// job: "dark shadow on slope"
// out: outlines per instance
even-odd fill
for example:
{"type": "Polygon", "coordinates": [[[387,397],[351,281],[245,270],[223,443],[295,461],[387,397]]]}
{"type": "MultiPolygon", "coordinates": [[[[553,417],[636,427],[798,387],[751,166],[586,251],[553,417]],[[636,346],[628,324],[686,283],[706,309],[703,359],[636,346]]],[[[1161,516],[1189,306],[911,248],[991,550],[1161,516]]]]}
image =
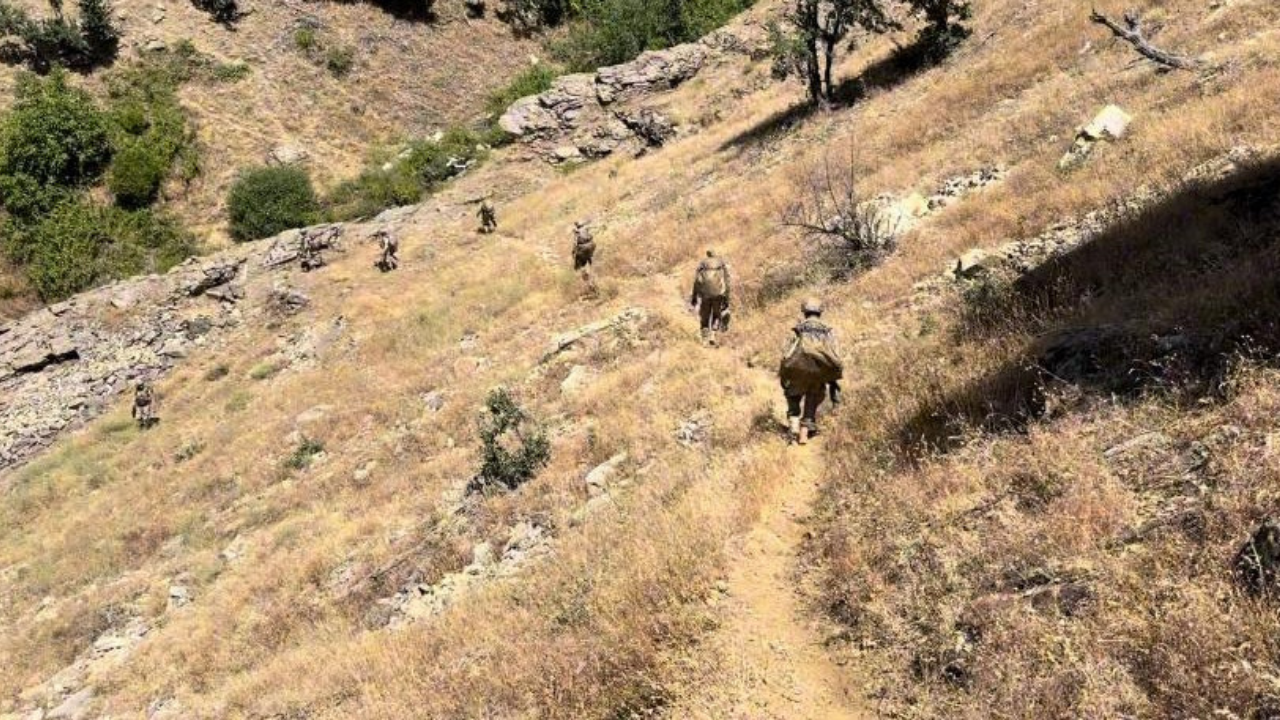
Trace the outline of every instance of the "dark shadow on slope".
{"type": "MultiPolygon", "coordinates": [[[[851,107],[874,91],[892,89],[927,67],[921,51],[914,45],[897,48],[888,56],[869,65],[857,76],[844,80],[834,88],[832,109],[851,107]]],[[[817,113],[822,108],[813,102],[805,101],[774,115],[755,126],[731,138],[721,145],[720,150],[740,149],[764,143],[785,134],[799,123],[817,113]]]]}
{"type": "Polygon", "coordinates": [[[434,2],[427,0],[339,0],[337,1],[348,5],[353,2],[358,2],[375,7],[400,20],[423,23],[430,23],[437,20],[437,15],[434,9],[434,2]]]}
{"type": "Polygon", "coordinates": [[[979,344],[986,335],[1000,332],[1038,336],[1018,358],[960,391],[925,404],[898,432],[898,445],[909,455],[947,447],[966,430],[1022,431],[1032,419],[1092,398],[1112,398],[1124,402],[1155,394],[1182,403],[1228,394],[1231,367],[1241,358],[1275,365],[1280,347],[1280,156],[1242,167],[1230,175],[1186,184],[1170,197],[1104,231],[1089,242],[1038,267],[1014,281],[1000,296],[1006,321],[964,341],[979,344]]]}

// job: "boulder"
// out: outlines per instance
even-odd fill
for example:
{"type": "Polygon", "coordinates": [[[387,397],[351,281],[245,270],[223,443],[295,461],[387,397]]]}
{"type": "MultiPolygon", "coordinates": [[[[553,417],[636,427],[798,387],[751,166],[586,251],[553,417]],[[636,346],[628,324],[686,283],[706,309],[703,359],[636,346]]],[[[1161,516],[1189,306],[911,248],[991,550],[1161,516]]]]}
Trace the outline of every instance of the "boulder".
{"type": "Polygon", "coordinates": [[[624,452],[616,455],[592,470],[585,476],[585,483],[589,497],[595,497],[606,493],[609,489],[618,474],[621,467],[628,459],[628,455],[624,452]]]}
{"type": "Polygon", "coordinates": [[[634,112],[619,112],[614,114],[630,132],[642,140],[649,147],[659,147],[676,134],[675,126],[668,118],[649,108],[643,108],[634,112]]]}
{"type": "Polygon", "coordinates": [[[267,160],[267,165],[297,165],[306,162],[310,157],[309,152],[304,148],[298,145],[285,143],[278,145],[268,153],[267,160]]]}
{"type": "Polygon", "coordinates": [[[652,92],[675,87],[697,74],[706,60],[708,49],[701,44],[691,43],[664,50],[645,52],[630,62],[602,68],[597,71],[595,81],[597,96],[602,106],[652,92]]]}
{"type": "Polygon", "coordinates": [[[590,384],[594,376],[590,369],[581,365],[574,365],[560,386],[560,390],[563,395],[571,397],[578,394],[584,390],[586,386],[590,384]]]}
{"type": "Polygon", "coordinates": [[[47,720],[82,720],[90,715],[90,707],[94,698],[94,691],[90,688],[85,688],[70,695],[60,704],[48,713],[47,720]]]}
{"type": "Polygon", "coordinates": [[[550,89],[538,95],[522,98],[511,105],[499,119],[499,126],[507,133],[522,138],[543,136],[567,131],[577,126],[577,122],[585,109],[596,105],[596,95],[593,77],[589,74],[573,74],[556,79],[550,89]]]}
{"type": "Polygon", "coordinates": [[[1078,136],[1089,140],[1096,141],[1106,139],[1114,140],[1123,137],[1132,121],[1132,116],[1116,105],[1107,105],[1094,117],[1092,121],[1079,130],[1078,136]]]}

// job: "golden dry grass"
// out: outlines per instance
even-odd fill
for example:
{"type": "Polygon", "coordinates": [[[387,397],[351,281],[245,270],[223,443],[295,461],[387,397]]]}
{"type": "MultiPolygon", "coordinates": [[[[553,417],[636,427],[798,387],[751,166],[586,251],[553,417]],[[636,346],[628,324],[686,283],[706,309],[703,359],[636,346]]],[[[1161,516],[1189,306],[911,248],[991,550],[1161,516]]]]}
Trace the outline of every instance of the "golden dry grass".
{"type": "MultiPolygon", "coordinates": [[[[164,423],[144,435],[129,428],[121,407],[17,474],[0,514],[4,604],[0,614],[0,701],[19,709],[16,697],[86,649],[116,607],[156,625],[125,665],[96,679],[102,711],[124,717],[171,696],[193,717],[629,717],[675,701],[718,618],[703,602],[723,569],[725,541],[749,527],[788,467],[770,423],[780,404],[769,369],[800,294],[823,294],[851,352],[850,406],[834,418],[821,548],[829,602],[866,648],[852,672],[894,712],[912,703],[919,716],[1083,716],[1207,714],[1209,704],[1247,711],[1273,658],[1267,614],[1249,609],[1208,569],[1177,589],[1197,551],[1218,557],[1267,499],[1257,440],[1274,431],[1272,375],[1250,372],[1229,404],[1192,415],[1154,400],[1070,412],[1018,436],[980,436],[945,457],[901,456],[892,443],[912,415],[958,393],[1022,355],[1032,329],[1014,326],[972,342],[959,335],[955,296],[917,310],[912,284],[936,276],[966,247],[999,244],[1164,181],[1238,143],[1268,144],[1280,136],[1274,4],[1239,1],[1211,14],[1188,0],[1159,3],[1161,42],[1190,52],[1213,51],[1226,70],[1208,80],[1128,66],[1131,51],[1103,40],[1081,12],[993,0],[979,4],[975,40],[944,66],[902,80],[847,109],[802,118],[787,131],[747,134],[798,103],[797,87],[755,84],[765,65],[730,62],[662,101],[675,115],[704,119],[702,129],[640,160],[616,158],[563,175],[498,159],[406,220],[402,272],[377,277],[362,245],[324,271],[295,279],[316,301],[304,315],[273,328],[251,328],[195,357],[161,385],[164,423]],[[788,285],[806,254],[777,218],[808,162],[853,143],[867,192],[929,190],[940,180],[996,161],[1009,169],[1008,180],[930,218],[887,263],[846,284],[788,285]],[[1150,510],[1097,452],[1142,428],[1163,428],[1180,442],[1200,438],[1222,413],[1251,438],[1222,454],[1228,511],[1201,546],[1178,536],[1115,558],[1096,543],[1150,510]],[[462,567],[478,541],[501,542],[512,523],[532,519],[553,531],[555,555],[507,581],[490,583],[436,619],[392,633],[368,622],[369,599],[344,593],[347,582],[404,555],[425,583],[462,567]],[[520,491],[452,508],[476,464],[474,419],[486,390],[504,383],[553,431],[553,464],[520,491]],[[997,603],[971,667],[969,689],[951,687],[934,672],[970,602],[1008,576],[1045,565],[1086,578],[1102,611],[1073,620],[997,603]],[[692,262],[710,245],[729,256],[743,289],[731,348],[703,351],[682,305],[692,262]],[[1069,176],[1053,169],[1074,128],[1105,102],[1119,102],[1137,116],[1133,133],[1069,176]],[[551,336],[633,306],[649,311],[643,334],[536,369],[551,336]],[[347,321],[342,339],[315,364],[253,379],[294,333],[340,315],[347,321]],[[630,454],[632,485],[606,510],[577,523],[584,472],[622,449],[630,454]],[[584,300],[566,264],[572,219],[597,219],[604,300],[584,300]],[[477,240],[466,196],[486,187],[509,190],[499,235],[477,240]],[[999,504],[967,526],[944,523],[1007,484],[1044,491],[1048,506],[999,504]],[[282,468],[301,431],[324,442],[326,460],[300,472],[282,468]],[[566,397],[557,388],[573,362],[591,366],[599,376],[581,395],[566,397]],[[688,448],[673,439],[677,426],[694,416],[711,426],[709,443],[688,448]],[[165,612],[167,586],[179,579],[193,588],[193,605],[165,612]],[[447,394],[440,413],[425,411],[420,396],[438,388],[447,394]],[[297,417],[317,405],[333,406],[303,430],[297,417]],[[219,554],[239,538],[245,556],[230,563],[219,554]],[[180,463],[175,454],[195,442],[206,449],[180,463]],[[218,364],[231,369],[223,381],[203,379],[218,364]],[[365,481],[354,474],[371,459],[378,464],[365,481]]],[[[873,42],[844,65],[850,77],[888,52],[888,42],[873,42]]]]}

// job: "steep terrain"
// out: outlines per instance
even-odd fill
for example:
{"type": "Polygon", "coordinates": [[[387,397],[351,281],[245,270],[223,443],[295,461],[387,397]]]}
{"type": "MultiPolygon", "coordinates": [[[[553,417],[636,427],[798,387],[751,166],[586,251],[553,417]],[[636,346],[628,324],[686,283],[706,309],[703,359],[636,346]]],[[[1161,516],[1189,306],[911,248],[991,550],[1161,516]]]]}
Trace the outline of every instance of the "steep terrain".
{"type": "MultiPolygon", "coordinates": [[[[1229,558],[1275,501],[1275,347],[1265,313],[1274,310],[1276,147],[1280,134],[1280,8],[1267,1],[1141,3],[1160,43],[1206,60],[1203,71],[1159,73],[1071,7],[993,0],[976,4],[972,38],[942,66],[906,73],[888,59],[900,37],[870,40],[841,67],[859,99],[827,113],[809,110],[795,86],[770,82],[768,61],[728,52],[673,91],[646,99],[683,128],[660,149],[559,170],[511,147],[425,204],[344,229],[344,245],[319,272],[254,268],[236,321],[189,342],[159,383],[161,423],[144,433],[133,426],[123,397],[35,458],[0,475],[0,713],[61,717],[1069,717],[1268,716],[1275,694],[1274,610],[1231,584],[1229,558]],[[911,224],[886,262],[849,280],[831,280],[779,217],[821,159],[852,163],[863,195],[890,194],[911,224]],[[773,367],[801,297],[821,294],[850,354],[846,405],[826,418],[827,438],[804,449],[786,446],[773,367]],[[502,384],[549,430],[551,464],[512,492],[468,493],[478,464],[476,418],[490,389],[502,384]],[[684,305],[694,262],[708,246],[729,256],[738,280],[733,331],[725,348],[703,348],[684,305]],[[1107,103],[1134,116],[1123,138],[1098,143],[1076,170],[1057,168],[1080,127],[1107,103]],[[597,227],[599,294],[588,295],[567,264],[572,222],[586,217],[597,227]],[[381,226],[402,234],[402,270],[378,274],[368,236],[381,226]],[[473,199],[495,192],[500,232],[477,235],[473,199]],[[1140,529],[1190,503],[1200,519],[1140,529]],[[309,300],[270,308],[274,287],[309,300]]],[[[221,313],[221,299],[196,294],[189,309],[221,313]]]]}
{"type": "MultiPolygon", "coordinates": [[[[224,204],[228,188],[240,169],[273,162],[273,154],[300,161],[322,189],[358,174],[376,154],[405,140],[428,137],[457,123],[471,123],[484,116],[486,98],[540,56],[540,42],[535,38],[520,38],[491,11],[481,18],[470,17],[461,1],[436,3],[437,17],[432,23],[402,19],[367,3],[246,0],[239,5],[250,14],[230,29],[214,22],[188,0],[157,3],[143,0],[118,0],[114,4],[123,38],[117,68],[188,40],[199,51],[226,65],[247,67],[244,77],[223,82],[192,82],[181,88],[181,98],[190,115],[201,150],[201,174],[193,184],[167,187],[165,207],[175,210],[200,241],[213,248],[227,244],[224,204]],[[329,52],[350,52],[351,70],[338,75],[326,64],[329,52]],[[303,46],[299,32],[311,43],[303,46]]],[[[0,108],[9,106],[17,68],[0,65],[0,108]]],[[[45,0],[13,2],[40,17],[49,13],[45,0]]],[[[86,86],[100,91],[102,71],[82,79],[86,86]]],[[[0,315],[6,313],[7,298],[0,297],[0,315]]]]}

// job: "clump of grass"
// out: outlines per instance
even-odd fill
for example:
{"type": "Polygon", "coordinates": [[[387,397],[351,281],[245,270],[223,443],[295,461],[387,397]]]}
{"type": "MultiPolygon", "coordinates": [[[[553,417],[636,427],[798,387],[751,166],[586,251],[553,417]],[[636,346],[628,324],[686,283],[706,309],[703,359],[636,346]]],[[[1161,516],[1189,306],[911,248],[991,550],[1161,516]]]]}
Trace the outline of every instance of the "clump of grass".
{"type": "Polygon", "coordinates": [[[291,470],[301,470],[310,466],[317,456],[324,452],[324,444],[318,440],[305,436],[284,462],[285,468],[291,470]]]}

